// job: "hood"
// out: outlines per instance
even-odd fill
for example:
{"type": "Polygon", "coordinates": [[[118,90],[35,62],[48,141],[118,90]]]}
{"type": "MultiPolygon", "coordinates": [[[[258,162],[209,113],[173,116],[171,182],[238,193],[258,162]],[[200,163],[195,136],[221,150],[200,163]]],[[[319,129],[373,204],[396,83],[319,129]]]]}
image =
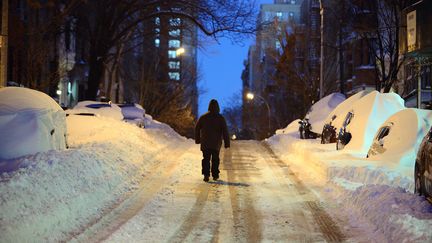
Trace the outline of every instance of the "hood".
{"type": "Polygon", "coordinates": [[[217,101],[218,100],[212,99],[209,104],[208,110],[211,114],[212,113],[218,114],[220,111],[219,105],[217,101]]]}

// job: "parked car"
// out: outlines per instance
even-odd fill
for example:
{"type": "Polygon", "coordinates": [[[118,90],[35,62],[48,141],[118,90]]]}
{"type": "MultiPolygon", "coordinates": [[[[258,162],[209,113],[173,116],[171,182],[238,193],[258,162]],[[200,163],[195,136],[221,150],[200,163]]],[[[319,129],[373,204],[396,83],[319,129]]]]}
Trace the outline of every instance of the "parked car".
{"type": "Polygon", "coordinates": [[[340,114],[338,118],[335,119],[334,123],[338,123],[342,125],[337,125],[334,127],[339,127],[337,138],[336,149],[339,150],[343,149],[353,151],[366,157],[368,151],[373,141],[374,136],[381,125],[391,116],[397,112],[405,108],[403,99],[397,93],[380,93],[376,91],[372,91],[352,104],[351,109],[345,114],[340,114]],[[342,116],[343,120],[339,123],[342,116]]]}
{"type": "Polygon", "coordinates": [[[343,149],[345,146],[346,145],[351,141],[352,135],[347,129],[348,126],[351,122],[354,116],[354,115],[353,111],[349,111],[351,112],[348,112],[344,120],[342,127],[341,127],[337,137],[336,145],[336,149],[339,150],[343,149]]]}
{"type": "Polygon", "coordinates": [[[308,119],[306,118],[304,119],[299,121],[299,128],[300,138],[303,139],[313,139],[317,138],[317,134],[311,131],[311,124],[310,124],[308,119]]]}
{"type": "Polygon", "coordinates": [[[19,87],[6,87],[0,89],[0,159],[11,159],[40,152],[45,152],[51,150],[59,150],[67,148],[65,111],[50,97],[44,93],[31,89],[19,87]]]}
{"type": "Polygon", "coordinates": [[[373,142],[368,152],[367,157],[371,160],[377,160],[391,162],[400,167],[405,167],[410,172],[414,166],[418,150],[423,139],[432,124],[432,111],[420,109],[408,108],[409,109],[404,109],[394,114],[385,121],[376,132],[373,142]]]}
{"type": "Polygon", "coordinates": [[[139,127],[144,128],[145,126],[145,112],[144,108],[140,105],[135,103],[127,103],[123,104],[118,104],[118,105],[121,109],[122,114],[124,118],[122,119],[125,121],[136,125],[139,127]]]}
{"type": "Polygon", "coordinates": [[[322,138],[321,143],[325,144],[328,143],[337,143],[337,138],[338,132],[342,126],[347,113],[352,110],[352,107],[354,103],[369,93],[370,91],[365,90],[357,93],[351,96],[345,100],[329,113],[327,117],[324,121],[323,131],[321,133],[322,138]]]}
{"type": "Polygon", "coordinates": [[[323,128],[323,130],[321,134],[321,144],[325,144],[338,142],[337,141],[336,133],[336,129],[332,124],[332,123],[336,117],[336,115],[334,115],[329,123],[326,123],[323,128]]]}
{"type": "Polygon", "coordinates": [[[92,101],[81,101],[72,109],[66,110],[67,115],[82,115],[91,116],[108,117],[117,120],[122,120],[124,119],[121,108],[117,105],[110,102],[92,101]]]}
{"type": "Polygon", "coordinates": [[[416,193],[420,195],[423,195],[431,201],[432,191],[432,127],[423,140],[418,151],[414,170],[415,194],[416,193]]]}
{"type": "Polygon", "coordinates": [[[340,104],[345,100],[345,96],[340,93],[333,93],[324,97],[312,105],[308,112],[303,120],[304,131],[308,133],[307,138],[315,138],[320,136],[322,132],[322,129],[326,121],[327,116],[331,112],[340,104]]]}

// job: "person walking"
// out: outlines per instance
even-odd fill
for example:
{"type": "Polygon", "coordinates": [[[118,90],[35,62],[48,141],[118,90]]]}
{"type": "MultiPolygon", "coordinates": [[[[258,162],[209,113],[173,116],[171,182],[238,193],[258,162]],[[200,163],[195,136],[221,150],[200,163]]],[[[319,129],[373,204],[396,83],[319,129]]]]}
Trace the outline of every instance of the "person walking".
{"type": "Polygon", "coordinates": [[[199,118],[197,123],[195,127],[195,144],[201,144],[200,147],[203,154],[202,167],[202,173],[204,176],[204,181],[207,182],[209,181],[210,171],[210,159],[211,161],[211,170],[212,176],[214,180],[218,180],[219,176],[219,154],[222,143],[222,137],[224,141],[224,147],[229,149],[230,145],[229,135],[226,122],[224,117],[220,113],[220,109],[217,100],[213,99],[209,102],[208,112],[203,115],[199,118]]]}

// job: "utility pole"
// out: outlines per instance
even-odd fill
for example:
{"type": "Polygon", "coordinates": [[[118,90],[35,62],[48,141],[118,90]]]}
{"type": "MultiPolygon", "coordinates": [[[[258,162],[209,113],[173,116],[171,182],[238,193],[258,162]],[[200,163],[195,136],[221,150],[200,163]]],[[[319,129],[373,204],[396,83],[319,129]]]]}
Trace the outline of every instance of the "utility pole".
{"type": "Polygon", "coordinates": [[[320,84],[319,97],[320,99],[323,98],[324,94],[324,48],[324,7],[323,0],[319,0],[320,6],[320,14],[321,18],[320,29],[320,84]]]}
{"type": "Polygon", "coordinates": [[[8,48],[8,1],[10,0],[3,0],[2,3],[2,20],[0,46],[1,50],[0,69],[0,87],[6,87],[7,83],[7,66],[8,52],[7,54],[8,48]]]}

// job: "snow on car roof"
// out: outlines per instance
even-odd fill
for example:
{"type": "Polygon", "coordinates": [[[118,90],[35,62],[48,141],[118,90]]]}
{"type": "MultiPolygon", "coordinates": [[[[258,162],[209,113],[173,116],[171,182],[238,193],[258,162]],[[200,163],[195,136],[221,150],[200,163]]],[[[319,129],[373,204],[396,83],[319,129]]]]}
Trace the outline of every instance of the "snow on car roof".
{"type": "Polygon", "coordinates": [[[321,99],[313,105],[310,109],[310,110],[306,116],[309,120],[310,125],[311,124],[312,128],[311,130],[316,133],[321,133],[326,119],[328,114],[332,111],[341,103],[345,100],[345,96],[343,94],[339,93],[333,93],[321,99]]]}
{"type": "Polygon", "coordinates": [[[62,109],[51,97],[44,93],[39,91],[27,88],[19,87],[6,87],[0,89],[0,114],[8,114],[25,111],[49,110],[58,111],[62,109]]]}
{"type": "MultiPolygon", "coordinates": [[[[381,127],[386,125],[392,123],[389,133],[386,137],[383,138],[383,147],[385,150],[382,154],[371,155],[370,159],[388,161],[398,161],[402,165],[409,166],[413,168],[417,151],[424,137],[427,133],[432,124],[432,111],[428,110],[409,108],[400,111],[394,114],[385,121],[381,127]]],[[[377,134],[373,137],[375,138],[377,134]]]]}
{"type": "Polygon", "coordinates": [[[336,115],[336,117],[334,121],[332,121],[332,125],[337,129],[337,132],[342,125],[346,115],[351,109],[352,111],[352,105],[357,101],[369,93],[371,92],[369,91],[361,91],[359,92],[340,103],[334,110],[330,112],[325,120],[325,123],[330,123],[330,120],[331,122],[333,116],[336,115]]]}
{"type": "Polygon", "coordinates": [[[365,155],[370,147],[377,130],[390,116],[405,108],[404,105],[404,101],[397,93],[380,93],[376,91],[373,91],[355,102],[352,106],[352,111],[354,115],[350,123],[347,127],[347,131],[351,133],[352,137],[351,141],[345,146],[344,150],[353,150],[365,155]]]}
{"type": "Polygon", "coordinates": [[[123,120],[123,115],[121,109],[118,105],[111,103],[95,101],[82,101],[77,103],[77,104],[73,109],[69,110],[66,111],[67,114],[94,114],[98,116],[107,117],[114,118],[112,119],[119,120],[123,120]]]}

